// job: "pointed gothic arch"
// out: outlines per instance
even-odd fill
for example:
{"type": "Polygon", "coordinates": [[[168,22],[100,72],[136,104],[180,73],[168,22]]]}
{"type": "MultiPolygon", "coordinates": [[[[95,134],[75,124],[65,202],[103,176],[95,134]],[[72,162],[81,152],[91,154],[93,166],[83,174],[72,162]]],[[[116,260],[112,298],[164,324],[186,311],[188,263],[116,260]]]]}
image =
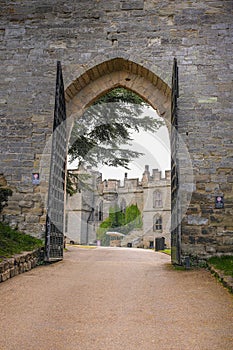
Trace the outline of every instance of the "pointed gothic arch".
{"type": "Polygon", "coordinates": [[[67,117],[72,121],[73,117],[77,118],[82,116],[86,108],[87,108],[97,99],[111,90],[117,87],[122,87],[132,91],[137,94],[153,107],[158,113],[167,122],[167,126],[170,132],[171,110],[171,88],[159,77],[151,71],[137,63],[121,58],[115,58],[101,63],[96,66],[86,70],[83,74],[73,80],[64,90],[66,103],[67,117]]]}
{"type": "Polygon", "coordinates": [[[152,71],[135,62],[121,58],[115,58],[110,60],[102,62],[95,66],[86,70],[82,75],[73,78],[72,82],[68,83],[65,89],[65,95],[67,106],[67,117],[81,117],[87,107],[88,107],[97,99],[111,90],[117,87],[122,87],[131,90],[137,94],[153,107],[164,120],[170,122],[170,111],[171,89],[167,83],[166,83],[152,71]]]}

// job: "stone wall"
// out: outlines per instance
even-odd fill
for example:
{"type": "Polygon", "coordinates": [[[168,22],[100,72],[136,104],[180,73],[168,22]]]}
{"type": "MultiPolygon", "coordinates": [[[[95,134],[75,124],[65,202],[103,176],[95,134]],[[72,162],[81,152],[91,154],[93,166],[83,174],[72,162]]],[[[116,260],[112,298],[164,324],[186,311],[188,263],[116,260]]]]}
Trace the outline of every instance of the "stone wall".
{"type": "Polygon", "coordinates": [[[17,275],[28,271],[43,263],[44,261],[44,248],[39,248],[41,249],[36,249],[35,251],[18,254],[13,257],[8,259],[4,259],[0,264],[0,282],[3,282],[10,278],[11,278],[17,275]]]}
{"type": "Polygon", "coordinates": [[[180,81],[179,114],[179,133],[190,157],[180,155],[180,166],[182,178],[182,200],[193,191],[190,203],[185,210],[182,225],[182,253],[203,256],[233,251],[233,199],[232,114],[233,110],[232,89],[232,50],[233,30],[232,1],[222,0],[161,1],[153,0],[108,0],[67,2],[63,0],[26,0],[22,2],[11,0],[2,5],[0,16],[1,60],[1,128],[1,171],[9,187],[14,191],[8,206],[4,211],[4,219],[8,222],[14,222],[20,230],[40,236],[44,230],[46,213],[50,151],[50,137],[52,133],[56,60],[62,61],[66,92],[68,117],[80,117],[85,108],[102,94],[119,85],[134,90],[154,107],[170,126],[171,75],[173,58],[177,57],[180,81]],[[215,209],[215,195],[224,195],[225,209],[215,209]],[[40,185],[32,185],[32,172],[40,172],[40,185]]]}

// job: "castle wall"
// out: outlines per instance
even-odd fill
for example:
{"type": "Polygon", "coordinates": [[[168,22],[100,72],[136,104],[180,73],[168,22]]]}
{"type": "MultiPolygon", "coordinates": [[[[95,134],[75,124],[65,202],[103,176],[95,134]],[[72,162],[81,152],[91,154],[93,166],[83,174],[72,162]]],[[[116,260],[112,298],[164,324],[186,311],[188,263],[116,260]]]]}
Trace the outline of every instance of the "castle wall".
{"type": "Polygon", "coordinates": [[[233,218],[232,121],[233,104],[232,97],[232,46],[233,30],[232,1],[213,0],[169,1],[139,0],[135,1],[111,0],[69,2],[62,0],[26,0],[22,2],[12,1],[2,4],[0,16],[1,62],[1,137],[0,172],[13,192],[3,213],[5,222],[15,223],[20,230],[39,236],[44,232],[46,213],[50,157],[50,137],[52,133],[56,60],[62,61],[66,92],[68,116],[80,116],[83,110],[101,94],[116,86],[124,86],[136,92],[152,105],[169,122],[171,76],[172,62],[175,55],[178,59],[180,95],[178,101],[179,131],[186,153],[180,155],[182,200],[187,199],[183,205],[182,236],[182,253],[205,257],[215,254],[232,253],[233,218]],[[215,208],[215,198],[224,195],[224,209],[215,208]],[[40,172],[40,185],[32,185],[32,172],[40,172]]]}

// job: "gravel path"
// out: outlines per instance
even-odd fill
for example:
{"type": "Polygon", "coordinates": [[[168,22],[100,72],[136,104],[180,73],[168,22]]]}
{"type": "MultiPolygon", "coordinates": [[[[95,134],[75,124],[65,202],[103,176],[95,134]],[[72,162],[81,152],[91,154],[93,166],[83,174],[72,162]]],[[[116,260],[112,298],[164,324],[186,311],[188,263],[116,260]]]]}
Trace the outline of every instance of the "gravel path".
{"type": "Polygon", "coordinates": [[[170,265],[168,256],[150,251],[136,249],[104,248],[88,249],[69,247],[64,261],[35,269],[5,282],[0,285],[1,314],[0,323],[0,350],[130,350],[233,350],[233,296],[216,281],[208,271],[176,271],[170,265]]]}

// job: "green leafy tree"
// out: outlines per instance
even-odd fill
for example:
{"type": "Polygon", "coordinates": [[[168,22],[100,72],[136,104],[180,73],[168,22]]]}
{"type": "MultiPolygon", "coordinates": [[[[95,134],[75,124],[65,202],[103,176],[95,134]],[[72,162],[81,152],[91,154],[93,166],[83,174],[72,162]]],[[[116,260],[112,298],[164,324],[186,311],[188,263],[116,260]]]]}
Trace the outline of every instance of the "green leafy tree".
{"type": "Polygon", "coordinates": [[[127,206],[125,213],[125,232],[128,233],[133,230],[136,229],[141,229],[143,225],[141,213],[137,206],[138,205],[132,205],[128,207],[127,206]]]}
{"type": "Polygon", "coordinates": [[[117,205],[113,206],[115,207],[110,208],[109,215],[109,216],[111,227],[112,228],[116,229],[116,231],[118,231],[117,228],[122,227],[124,225],[125,221],[125,216],[123,212],[121,211],[119,206],[117,205]]]}
{"type": "Polygon", "coordinates": [[[133,230],[142,228],[143,223],[141,213],[137,206],[138,205],[131,205],[127,207],[125,213],[121,211],[118,205],[113,206],[115,207],[110,208],[109,213],[109,217],[104,220],[100,225],[97,231],[97,239],[102,241],[102,245],[109,245],[110,241],[110,237],[105,233],[108,231],[114,230],[114,231],[126,234],[133,230]]]}
{"type": "MultiPolygon", "coordinates": [[[[75,160],[81,165],[96,167],[100,164],[117,167],[122,166],[129,170],[128,165],[131,160],[139,157],[143,154],[129,149],[130,141],[132,141],[131,134],[134,130],[138,132],[141,130],[155,132],[163,123],[162,121],[149,116],[142,116],[144,109],[149,106],[143,99],[131,91],[121,88],[116,88],[100,98],[90,107],[86,110],[82,118],[76,120],[71,134],[68,152],[71,164],[75,160]]],[[[72,194],[72,188],[67,185],[67,189],[68,193],[72,194]]]]}
{"type": "Polygon", "coordinates": [[[115,205],[109,209],[109,216],[102,222],[97,230],[97,239],[101,241],[102,245],[107,246],[110,244],[110,237],[105,233],[110,230],[118,231],[120,232],[119,228],[120,228],[124,225],[125,219],[125,215],[121,211],[118,205],[115,205]]]}

